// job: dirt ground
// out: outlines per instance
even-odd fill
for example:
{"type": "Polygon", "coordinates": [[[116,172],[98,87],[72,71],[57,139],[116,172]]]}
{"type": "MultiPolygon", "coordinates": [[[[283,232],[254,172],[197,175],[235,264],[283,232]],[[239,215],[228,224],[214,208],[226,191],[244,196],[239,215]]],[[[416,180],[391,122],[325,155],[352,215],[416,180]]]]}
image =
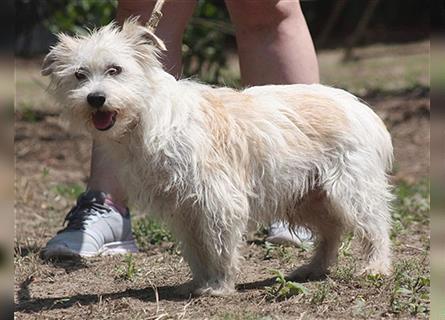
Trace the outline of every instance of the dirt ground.
{"type": "MultiPolygon", "coordinates": [[[[386,278],[359,276],[361,262],[357,241],[346,236],[339,254],[339,262],[327,280],[303,283],[304,292],[286,298],[264,286],[278,287],[274,279],[273,269],[288,273],[310,257],[311,249],[271,246],[264,242],[264,236],[257,234],[243,247],[244,262],[237,280],[238,290],[233,296],[191,298],[178,295],[174,289],[190,279],[189,269],[170,241],[144,247],[141,252],[130,257],[102,257],[73,262],[44,262],[38,257],[39,250],[60,228],[65,214],[73,204],[76,194],[81,191],[87,179],[89,168],[90,142],[88,137],[67,132],[60,124],[56,113],[50,108],[29,108],[33,101],[32,97],[27,104],[16,110],[16,219],[15,264],[15,306],[17,319],[230,319],[304,319],[399,318],[428,317],[429,311],[429,217],[421,207],[423,199],[419,199],[419,193],[399,193],[402,210],[393,218],[401,225],[396,225],[392,234],[395,268],[394,275],[386,278]]],[[[398,185],[418,186],[429,173],[429,91],[427,85],[385,92],[367,92],[364,98],[384,120],[392,134],[395,150],[394,183],[398,185]]],[[[35,71],[28,63],[19,61],[17,68],[35,71]]],[[[26,93],[18,92],[19,99],[26,93]]],[[[138,212],[134,220],[141,218],[138,212]]]]}

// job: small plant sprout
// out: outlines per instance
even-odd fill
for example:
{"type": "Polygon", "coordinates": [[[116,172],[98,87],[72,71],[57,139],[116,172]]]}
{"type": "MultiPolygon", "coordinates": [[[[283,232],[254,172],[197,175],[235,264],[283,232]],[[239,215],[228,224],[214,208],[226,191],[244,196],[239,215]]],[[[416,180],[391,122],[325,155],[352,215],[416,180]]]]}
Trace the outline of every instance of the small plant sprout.
{"type": "Polygon", "coordinates": [[[122,266],[118,268],[118,278],[129,281],[133,281],[135,278],[139,270],[136,268],[136,264],[133,256],[130,252],[130,254],[125,255],[124,260],[125,266],[122,266]]]}
{"type": "Polygon", "coordinates": [[[266,292],[268,300],[273,300],[278,301],[287,299],[291,297],[307,293],[307,289],[303,285],[299,283],[286,280],[282,272],[277,270],[272,270],[276,278],[276,283],[272,286],[265,287],[266,292]]]}

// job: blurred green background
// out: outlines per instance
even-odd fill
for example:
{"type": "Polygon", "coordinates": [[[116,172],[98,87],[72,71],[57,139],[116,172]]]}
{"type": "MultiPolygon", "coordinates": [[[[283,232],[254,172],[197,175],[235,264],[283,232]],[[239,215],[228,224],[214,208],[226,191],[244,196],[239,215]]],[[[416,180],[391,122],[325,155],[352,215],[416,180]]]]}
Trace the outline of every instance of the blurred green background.
{"type": "MultiPolygon", "coordinates": [[[[300,1],[317,49],[355,46],[380,42],[404,42],[422,39],[429,36],[429,1],[405,0],[377,1],[359,0],[308,0],[300,1]],[[365,28],[353,39],[358,26],[365,18],[368,11],[372,11],[371,18],[365,28]],[[375,7],[371,6],[374,1],[375,7]]],[[[17,16],[17,35],[16,52],[19,56],[28,57],[44,53],[54,40],[50,33],[64,32],[75,33],[84,28],[98,26],[109,23],[115,15],[117,0],[67,0],[51,1],[29,0],[16,0],[17,16]]],[[[239,76],[231,74],[228,65],[232,53],[236,52],[235,33],[223,0],[198,0],[197,8],[184,37],[183,51],[184,77],[196,75],[202,80],[214,84],[239,85],[239,76]]]]}

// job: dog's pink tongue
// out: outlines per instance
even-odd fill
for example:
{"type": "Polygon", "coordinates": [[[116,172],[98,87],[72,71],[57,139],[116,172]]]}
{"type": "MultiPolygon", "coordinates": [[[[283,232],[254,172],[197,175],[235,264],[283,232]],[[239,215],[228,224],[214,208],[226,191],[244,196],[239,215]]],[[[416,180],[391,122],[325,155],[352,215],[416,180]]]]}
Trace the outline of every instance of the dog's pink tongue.
{"type": "Polygon", "coordinates": [[[109,111],[98,111],[94,113],[93,113],[92,117],[94,126],[98,129],[105,129],[111,126],[113,122],[113,117],[114,113],[109,111]]]}

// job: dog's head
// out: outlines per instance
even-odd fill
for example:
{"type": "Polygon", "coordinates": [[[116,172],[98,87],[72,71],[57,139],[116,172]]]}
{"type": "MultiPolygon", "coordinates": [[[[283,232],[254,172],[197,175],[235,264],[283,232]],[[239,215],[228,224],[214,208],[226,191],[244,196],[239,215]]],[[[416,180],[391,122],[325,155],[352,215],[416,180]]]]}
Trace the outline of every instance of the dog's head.
{"type": "Polygon", "coordinates": [[[113,138],[121,137],[139,122],[141,108],[146,105],[151,93],[156,85],[155,77],[162,69],[158,57],[161,50],[165,50],[164,43],[146,28],[139,25],[136,20],[132,19],[125,22],[121,29],[113,23],[100,29],[91,31],[88,35],[72,37],[64,34],[58,36],[59,41],[44,59],[42,70],[42,75],[51,76],[51,82],[49,90],[60,104],[72,127],[77,128],[84,126],[95,135],[107,135],[113,138]]]}

